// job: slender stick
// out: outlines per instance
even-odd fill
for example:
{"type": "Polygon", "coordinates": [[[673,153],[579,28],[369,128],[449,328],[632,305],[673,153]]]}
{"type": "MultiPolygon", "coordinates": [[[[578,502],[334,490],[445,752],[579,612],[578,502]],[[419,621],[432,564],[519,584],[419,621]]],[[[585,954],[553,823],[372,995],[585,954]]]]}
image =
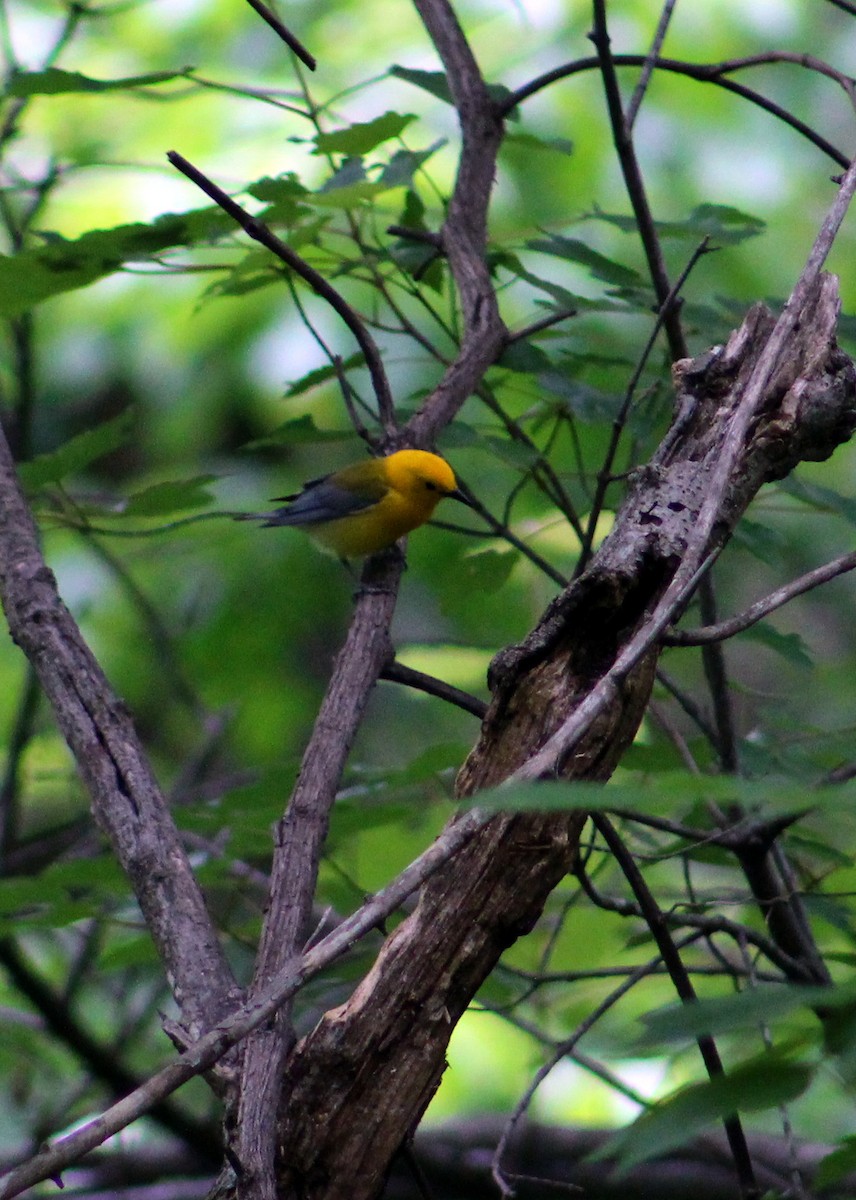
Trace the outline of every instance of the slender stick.
{"type": "Polygon", "coordinates": [[[392,395],[378,347],[362,320],[336,289],[318,272],[308,264],[262,222],[250,214],[178,152],[170,151],[167,155],[168,160],[237,222],[249,236],[263,245],[305,280],[337,313],[352,332],[364,354],[377,400],[381,422],[388,437],[392,437],[397,430],[392,395]]]}
{"type": "Polygon", "coordinates": [[[653,41],[645,60],[643,68],[625,113],[625,122],[628,132],[632,131],[637,115],[657,62],[657,58],[662,47],[675,6],[677,0],[665,0],[653,41]]]}
{"type": "MultiPolygon", "coordinates": [[[[790,54],[760,56],[716,64],[697,64],[674,59],[658,58],[655,65],[658,70],[679,74],[700,82],[710,83],[741,97],[768,112],[803,136],[844,169],[848,166],[849,158],[814,130],[784,108],[750,88],[726,77],[726,71],[778,61],[794,62],[796,58],[790,54]]],[[[558,81],[600,67],[600,60],[596,57],[586,57],[553,69],[530,81],[509,96],[501,105],[500,112],[504,117],[526,99],[558,81]]],[[[646,55],[618,54],[611,58],[616,67],[645,67],[646,55]]],[[[844,86],[844,78],[837,71],[832,76],[844,86]]],[[[804,57],[799,55],[800,65],[809,66],[804,57]]]]}
{"type": "Polygon", "coordinates": [[[291,33],[274,12],[260,0],[246,0],[249,4],[267,23],[309,69],[315,71],[317,64],[316,59],[303,45],[295,35],[291,33]]]}
{"type": "Polygon", "coordinates": [[[725,621],[688,630],[674,630],[663,636],[663,644],[677,646],[694,646],[727,639],[751,627],[770,613],[790,602],[794,598],[856,568],[856,552],[849,552],[799,577],[756,602],[743,612],[725,621]]]}
{"type": "Polygon", "coordinates": [[[594,31],[589,35],[597,51],[615,148],[635,217],[659,307],[663,314],[663,321],[673,361],[686,357],[688,352],[677,309],[668,303],[671,290],[659,237],[651,210],[629,127],[624,116],[618,79],[607,27],[605,0],[593,0],[594,31]]]}
{"type": "MultiPolygon", "coordinates": [[[[696,1000],[696,992],[664,917],[632,855],[609,819],[601,814],[593,814],[592,820],[627,879],[668,970],[677,994],[684,1003],[691,1003],[696,1000]]],[[[742,1124],[736,1114],[722,1120],[739,1179],[742,1195],[747,1198],[760,1195],[742,1124]]],[[[720,1076],[725,1072],[714,1039],[708,1034],[700,1034],[697,1038],[698,1047],[710,1079],[720,1076]]]]}
{"type": "Polygon", "coordinates": [[[493,815],[473,809],[463,815],[395,879],[310,950],[286,964],[261,995],[234,1012],[129,1095],[40,1154],[8,1173],[0,1187],[0,1200],[9,1200],[34,1184],[58,1176],[60,1172],[145,1113],[195,1076],[205,1072],[235,1045],[272,1016],[303,985],[369,933],[466,844],[493,815]]]}

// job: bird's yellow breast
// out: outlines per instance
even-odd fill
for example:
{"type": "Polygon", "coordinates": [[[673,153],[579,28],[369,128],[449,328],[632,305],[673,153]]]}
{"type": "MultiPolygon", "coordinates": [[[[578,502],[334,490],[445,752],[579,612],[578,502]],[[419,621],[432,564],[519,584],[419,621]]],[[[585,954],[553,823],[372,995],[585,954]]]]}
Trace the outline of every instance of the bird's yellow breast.
{"type": "Polygon", "coordinates": [[[308,530],[316,540],[343,558],[356,557],[371,554],[393,543],[429,519],[441,498],[455,491],[457,485],[454,473],[446,461],[425,451],[404,450],[384,458],[347,469],[331,479],[356,491],[362,481],[360,475],[368,476],[376,486],[377,474],[382,473],[385,488],[384,493],[376,502],[363,510],[329,521],[314,525],[308,530]]]}

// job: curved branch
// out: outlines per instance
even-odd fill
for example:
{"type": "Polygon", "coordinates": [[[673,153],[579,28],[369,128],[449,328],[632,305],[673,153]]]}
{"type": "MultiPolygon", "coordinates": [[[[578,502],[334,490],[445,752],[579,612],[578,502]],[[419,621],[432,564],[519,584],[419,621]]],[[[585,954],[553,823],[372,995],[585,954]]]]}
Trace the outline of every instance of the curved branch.
{"type": "Polygon", "coordinates": [[[793,599],[835,578],[856,568],[856,551],[841,556],[793,580],[752,605],[742,613],[719,623],[685,631],[675,630],[664,635],[662,641],[664,645],[681,646],[696,646],[724,640],[746,630],[772,612],[788,603],[793,599]]]}
{"type": "MultiPolygon", "coordinates": [[[[850,158],[811,128],[779,105],[750,88],[724,77],[723,72],[731,68],[731,64],[696,64],[668,58],[656,58],[655,65],[658,70],[677,74],[701,82],[710,83],[745,99],[768,112],[803,136],[841,167],[847,168],[850,158]]],[[[504,117],[526,99],[554,83],[577,74],[597,69],[600,64],[598,57],[590,56],[555,68],[537,77],[513,93],[501,105],[500,112],[504,117]]],[[[630,54],[615,54],[612,59],[616,67],[645,67],[647,56],[630,54]]],[[[755,65],[756,60],[744,59],[735,65],[741,67],[755,65]]],[[[775,60],[768,55],[758,57],[758,62],[768,63],[775,60]]],[[[783,61],[793,61],[793,56],[783,56],[783,61]]]]}
{"type": "Polygon", "coordinates": [[[499,356],[506,334],[486,260],[488,206],[496,169],[496,160],[504,131],[502,118],[491,98],[474,57],[448,0],[414,0],[415,6],[441,58],[461,125],[462,144],[455,184],[440,237],[459,295],[465,331],[457,356],[442,379],[404,429],[406,439],[429,446],[480,383],[485,372],[499,356]]]}
{"type": "Polygon", "coordinates": [[[430,675],[393,660],[385,665],[380,674],[380,679],[401,684],[437,697],[455,705],[480,719],[484,717],[487,707],[486,703],[466,692],[430,675]]]}

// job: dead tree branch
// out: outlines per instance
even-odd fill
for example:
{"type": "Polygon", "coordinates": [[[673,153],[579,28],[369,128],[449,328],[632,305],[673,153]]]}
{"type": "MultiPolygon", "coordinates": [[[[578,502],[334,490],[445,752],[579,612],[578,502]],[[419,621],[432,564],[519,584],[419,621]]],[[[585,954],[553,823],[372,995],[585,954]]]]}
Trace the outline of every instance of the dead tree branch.
{"type": "MultiPolygon", "coordinates": [[[[497,657],[490,676],[493,696],[479,742],[462,770],[458,786],[464,796],[498,783],[534,760],[591,694],[651,620],[685,601],[699,564],[720,549],[762,482],[781,477],[802,459],[823,459],[856,428],[856,368],[834,343],[838,304],[835,279],[815,275],[812,287],[792,312],[792,332],[775,358],[767,348],[777,323],[763,306],[755,306],[724,349],[677,365],[678,419],[654,463],[639,471],[612,532],[585,572],[552,605],[527,641],[497,657]],[[726,446],[733,452],[727,476],[721,469],[726,446]],[[715,509],[708,504],[713,487],[720,487],[715,509]],[[743,411],[742,430],[735,431],[735,414],[743,411]],[[705,538],[697,535],[704,517],[705,538]]],[[[454,1023],[505,947],[533,925],[547,897],[574,859],[582,814],[500,814],[423,891],[416,909],[389,939],[370,974],[345,1005],[331,1013],[297,1046],[288,1064],[289,1094],[280,1131],[279,1188],[313,1199],[371,1198],[397,1146],[417,1122],[443,1071],[445,1048],[454,1023]]],[[[574,747],[549,752],[552,770],[570,778],[606,779],[629,743],[645,710],[659,653],[655,638],[606,693],[607,699],[574,747]]]]}

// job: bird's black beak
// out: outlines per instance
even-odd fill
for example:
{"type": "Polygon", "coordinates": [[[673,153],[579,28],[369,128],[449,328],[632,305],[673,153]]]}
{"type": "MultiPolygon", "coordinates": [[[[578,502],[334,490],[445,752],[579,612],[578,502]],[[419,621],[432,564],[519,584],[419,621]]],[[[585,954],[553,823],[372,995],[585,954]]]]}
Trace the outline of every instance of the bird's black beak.
{"type": "Polygon", "coordinates": [[[473,508],[473,505],[471,501],[460,488],[456,488],[449,492],[445,493],[445,497],[456,499],[468,507],[473,508]]]}

